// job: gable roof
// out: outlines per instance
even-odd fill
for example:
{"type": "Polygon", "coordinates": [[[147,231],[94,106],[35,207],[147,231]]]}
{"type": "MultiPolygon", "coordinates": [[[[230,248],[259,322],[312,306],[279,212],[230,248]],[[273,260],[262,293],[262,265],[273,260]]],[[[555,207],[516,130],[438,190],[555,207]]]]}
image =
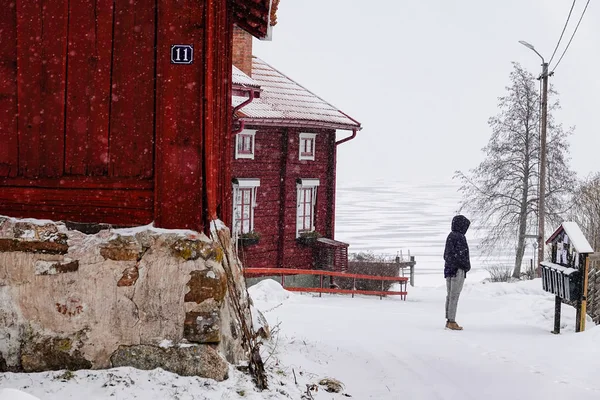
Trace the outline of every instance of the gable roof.
{"type": "Polygon", "coordinates": [[[564,230],[570,241],[573,245],[576,251],[581,254],[584,253],[593,253],[594,251],[581,230],[578,225],[574,222],[563,222],[559,228],[554,232],[546,242],[546,244],[550,243],[558,234],[564,230]]]}
{"type": "MultiPolygon", "coordinates": [[[[254,100],[236,113],[239,118],[247,123],[254,123],[281,126],[292,126],[324,128],[351,130],[361,130],[361,124],[335,107],[257,57],[253,57],[252,72],[252,79],[260,85],[261,93],[260,98],[254,100]]],[[[231,96],[234,107],[245,101],[248,97],[238,96],[231,96]]]]}

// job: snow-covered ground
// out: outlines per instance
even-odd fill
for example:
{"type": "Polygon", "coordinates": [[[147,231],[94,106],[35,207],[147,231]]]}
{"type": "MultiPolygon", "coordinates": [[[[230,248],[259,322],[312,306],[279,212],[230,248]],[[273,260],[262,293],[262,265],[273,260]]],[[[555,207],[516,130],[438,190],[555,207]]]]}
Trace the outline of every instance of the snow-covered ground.
{"type": "MultiPolygon", "coordinates": [[[[160,370],[144,371],[122,368],[105,371],[52,372],[35,374],[0,374],[0,388],[18,389],[44,400],[81,399],[92,400],[113,398],[118,399],[301,399],[307,388],[325,378],[333,378],[344,383],[343,393],[327,393],[321,385],[310,393],[314,399],[343,399],[346,393],[356,399],[409,399],[414,400],[453,399],[556,399],[560,398],[595,399],[600,398],[600,382],[597,378],[600,362],[600,329],[588,321],[588,331],[574,334],[574,309],[563,305],[563,333],[557,336],[549,333],[553,325],[553,297],[542,291],[540,280],[511,283],[491,283],[483,281],[484,272],[469,274],[459,305],[458,321],[466,328],[463,332],[445,331],[443,313],[445,291],[443,278],[431,276],[421,279],[420,287],[410,288],[407,302],[397,298],[357,297],[330,295],[318,296],[286,292],[275,280],[264,281],[250,288],[255,304],[265,315],[274,331],[273,340],[264,346],[263,351],[270,376],[270,390],[257,393],[248,377],[232,368],[230,380],[220,383],[203,379],[177,376],[160,370]]],[[[0,400],[17,398],[4,396],[0,391],[0,400]]]]}
{"type": "MultiPolygon", "coordinates": [[[[542,291],[540,280],[512,283],[485,283],[470,275],[459,305],[458,321],[466,327],[463,332],[445,331],[443,313],[445,291],[443,279],[430,279],[430,287],[410,288],[408,300],[404,302],[396,298],[351,298],[344,296],[329,296],[321,298],[304,295],[291,295],[286,301],[270,300],[257,288],[251,288],[254,298],[259,292],[262,300],[257,302],[271,324],[282,323],[276,355],[287,370],[309,371],[317,377],[329,375],[344,382],[347,393],[358,399],[536,399],[554,399],[563,398],[596,399],[600,397],[600,381],[596,378],[600,363],[600,329],[588,322],[588,332],[574,334],[575,315],[573,307],[563,306],[563,335],[552,335],[554,301],[552,296],[542,291]]],[[[275,284],[271,282],[269,292],[273,292],[275,284]]]]}
{"type": "Polygon", "coordinates": [[[376,182],[348,185],[338,190],[336,238],[350,243],[350,250],[393,254],[410,249],[417,259],[416,288],[410,287],[407,302],[394,298],[301,295],[285,291],[274,281],[265,281],[249,289],[257,307],[263,312],[275,333],[272,341],[264,345],[263,352],[270,378],[270,390],[258,393],[246,375],[232,368],[228,380],[221,383],[204,379],[177,376],[161,370],[145,371],[123,368],[101,371],[51,372],[35,374],[0,374],[0,400],[26,400],[13,392],[3,393],[2,388],[17,389],[46,400],[155,399],[199,400],[234,399],[342,399],[346,393],[356,399],[399,399],[422,400],[445,399],[600,399],[600,381],[597,376],[600,366],[600,329],[589,322],[587,332],[574,334],[574,309],[563,305],[563,334],[556,336],[549,333],[553,326],[554,298],[541,290],[540,280],[511,283],[485,283],[487,265],[511,265],[510,253],[505,251],[485,260],[478,252],[476,230],[470,230],[467,237],[471,246],[473,270],[469,273],[459,305],[458,320],[466,329],[460,333],[444,330],[445,283],[442,274],[443,245],[460,198],[453,183],[415,185],[406,183],[376,182]],[[328,393],[317,382],[328,377],[341,381],[345,387],[341,394],[328,393]],[[319,388],[306,395],[307,385],[319,388]]]}

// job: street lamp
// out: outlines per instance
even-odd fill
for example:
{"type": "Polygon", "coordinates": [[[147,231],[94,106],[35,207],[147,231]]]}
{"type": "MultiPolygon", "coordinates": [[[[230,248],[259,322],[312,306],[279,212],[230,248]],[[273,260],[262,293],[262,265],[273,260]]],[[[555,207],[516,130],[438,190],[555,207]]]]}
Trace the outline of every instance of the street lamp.
{"type": "Polygon", "coordinates": [[[533,45],[525,41],[521,40],[518,42],[523,45],[533,51],[541,58],[543,63],[545,63],[543,56],[538,52],[537,51],[533,45]]]}
{"type": "Polygon", "coordinates": [[[518,42],[533,51],[542,59],[542,75],[537,79],[541,79],[543,84],[542,97],[542,113],[540,145],[540,161],[539,184],[538,228],[538,261],[537,266],[538,276],[541,276],[540,264],[543,260],[544,254],[544,233],[545,211],[545,196],[546,174],[546,143],[547,113],[548,79],[548,65],[541,54],[529,43],[522,40],[518,42]]]}

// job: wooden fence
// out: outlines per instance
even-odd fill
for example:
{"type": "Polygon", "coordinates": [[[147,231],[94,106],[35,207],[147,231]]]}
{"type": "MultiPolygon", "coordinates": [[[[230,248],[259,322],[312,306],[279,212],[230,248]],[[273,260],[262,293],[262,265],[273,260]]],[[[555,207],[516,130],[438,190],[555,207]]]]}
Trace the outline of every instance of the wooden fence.
{"type": "Polygon", "coordinates": [[[590,256],[590,261],[588,275],[588,284],[587,305],[586,309],[589,316],[593,319],[596,324],[600,324],[600,253],[596,253],[590,256]]]}
{"type": "Polygon", "coordinates": [[[245,276],[281,276],[281,284],[285,289],[290,291],[319,293],[319,297],[323,293],[351,294],[354,298],[354,294],[373,295],[377,295],[381,297],[389,295],[400,295],[402,300],[406,300],[408,277],[378,276],[347,273],[333,271],[296,269],[272,268],[245,268],[244,271],[245,276]],[[285,287],[285,275],[314,275],[319,276],[320,287],[285,287]],[[351,289],[327,288],[323,288],[323,276],[330,277],[336,277],[348,279],[353,279],[354,283],[351,289]],[[360,290],[356,289],[356,280],[360,280],[381,281],[381,290],[360,290]],[[388,291],[384,290],[384,282],[390,281],[400,283],[400,291],[388,291]]]}

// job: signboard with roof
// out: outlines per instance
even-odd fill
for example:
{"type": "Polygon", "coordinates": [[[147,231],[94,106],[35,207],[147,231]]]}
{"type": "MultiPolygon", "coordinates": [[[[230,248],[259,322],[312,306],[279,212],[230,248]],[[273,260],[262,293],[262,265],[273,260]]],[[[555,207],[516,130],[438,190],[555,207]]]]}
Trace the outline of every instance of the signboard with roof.
{"type": "Polygon", "coordinates": [[[563,222],[559,228],[551,235],[546,244],[551,246],[550,261],[541,261],[542,283],[543,290],[555,294],[555,317],[553,334],[560,333],[561,306],[563,302],[574,305],[577,311],[576,326],[576,333],[585,330],[587,287],[587,280],[589,265],[589,255],[594,252],[578,225],[574,222],[563,222]]]}

